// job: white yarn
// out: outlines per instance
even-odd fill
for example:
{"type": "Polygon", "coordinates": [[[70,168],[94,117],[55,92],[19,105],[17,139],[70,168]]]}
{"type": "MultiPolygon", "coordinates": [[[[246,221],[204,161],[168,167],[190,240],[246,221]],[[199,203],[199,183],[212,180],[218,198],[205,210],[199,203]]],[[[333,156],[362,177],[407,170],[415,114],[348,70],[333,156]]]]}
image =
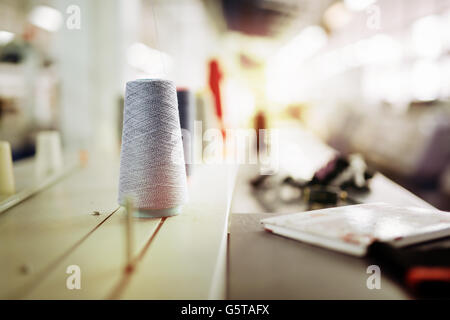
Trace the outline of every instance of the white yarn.
{"type": "Polygon", "coordinates": [[[165,209],[177,207],[187,201],[187,187],[178,107],[175,84],[171,81],[158,79],[144,79],[127,82],[124,106],[123,128],[120,167],[119,192],[119,203],[124,205],[126,197],[132,197],[136,209],[165,209]]]}

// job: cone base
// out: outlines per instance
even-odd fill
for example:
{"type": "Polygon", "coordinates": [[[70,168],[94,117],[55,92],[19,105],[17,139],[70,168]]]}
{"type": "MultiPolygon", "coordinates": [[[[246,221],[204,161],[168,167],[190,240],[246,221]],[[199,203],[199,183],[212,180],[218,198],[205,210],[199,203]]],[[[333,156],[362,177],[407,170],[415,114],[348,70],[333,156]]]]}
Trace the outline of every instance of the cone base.
{"type": "Polygon", "coordinates": [[[179,215],[181,212],[182,207],[181,205],[176,207],[163,209],[137,209],[133,212],[133,216],[137,218],[154,218],[167,217],[179,215]]]}

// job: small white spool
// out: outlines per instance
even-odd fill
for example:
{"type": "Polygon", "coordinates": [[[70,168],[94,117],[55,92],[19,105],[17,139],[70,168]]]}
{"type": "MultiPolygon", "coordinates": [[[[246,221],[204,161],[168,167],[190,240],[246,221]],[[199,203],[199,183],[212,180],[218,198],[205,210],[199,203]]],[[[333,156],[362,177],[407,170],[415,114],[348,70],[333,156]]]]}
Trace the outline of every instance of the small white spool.
{"type": "Polygon", "coordinates": [[[124,205],[128,197],[133,199],[135,208],[134,215],[140,217],[159,217],[175,215],[181,213],[181,206],[187,200],[187,185],[176,90],[173,82],[160,79],[142,79],[127,82],[124,109],[119,188],[119,204],[124,205]]]}
{"type": "Polygon", "coordinates": [[[42,131],[38,133],[36,144],[36,177],[40,179],[61,171],[63,167],[63,159],[62,152],[60,135],[58,131],[42,131]]]}
{"type": "Polygon", "coordinates": [[[15,193],[15,184],[13,168],[12,155],[11,148],[9,142],[4,141],[0,141],[0,195],[11,195],[15,193]]]}

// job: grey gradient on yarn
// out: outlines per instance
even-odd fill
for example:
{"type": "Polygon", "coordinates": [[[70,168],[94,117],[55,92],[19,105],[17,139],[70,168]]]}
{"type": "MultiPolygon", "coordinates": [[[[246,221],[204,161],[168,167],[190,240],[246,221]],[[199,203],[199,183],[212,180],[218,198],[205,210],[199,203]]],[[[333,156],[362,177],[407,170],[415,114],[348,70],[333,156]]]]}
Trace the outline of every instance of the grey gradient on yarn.
{"type": "Polygon", "coordinates": [[[192,171],[192,167],[191,163],[193,155],[194,150],[193,149],[194,143],[192,139],[194,131],[195,111],[195,101],[192,92],[186,89],[177,90],[177,96],[179,113],[181,129],[184,130],[183,135],[183,140],[184,156],[186,163],[186,170],[187,176],[190,176],[192,171]]]}
{"type": "Polygon", "coordinates": [[[122,143],[120,160],[119,195],[118,203],[124,205],[126,197],[131,197],[134,202],[134,206],[139,209],[160,209],[173,208],[187,202],[187,186],[177,98],[175,84],[169,80],[153,79],[143,79],[127,82],[124,107],[122,143]]]}

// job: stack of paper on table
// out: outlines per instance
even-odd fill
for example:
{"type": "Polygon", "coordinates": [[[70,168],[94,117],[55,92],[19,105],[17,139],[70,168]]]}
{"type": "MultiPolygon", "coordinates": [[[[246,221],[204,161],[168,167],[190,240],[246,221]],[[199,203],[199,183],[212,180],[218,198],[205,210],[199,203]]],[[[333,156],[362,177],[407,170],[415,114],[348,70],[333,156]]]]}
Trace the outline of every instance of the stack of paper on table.
{"type": "Polygon", "coordinates": [[[261,220],[266,230],[283,236],[357,256],[365,255],[370,244],[375,241],[390,242],[396,247],[401,247],[439,238],[450,236],[450,213],[437,210],[412,207],[401,207],[379,203],[338,207],[304,212],[268,218],[261,220]]]}

